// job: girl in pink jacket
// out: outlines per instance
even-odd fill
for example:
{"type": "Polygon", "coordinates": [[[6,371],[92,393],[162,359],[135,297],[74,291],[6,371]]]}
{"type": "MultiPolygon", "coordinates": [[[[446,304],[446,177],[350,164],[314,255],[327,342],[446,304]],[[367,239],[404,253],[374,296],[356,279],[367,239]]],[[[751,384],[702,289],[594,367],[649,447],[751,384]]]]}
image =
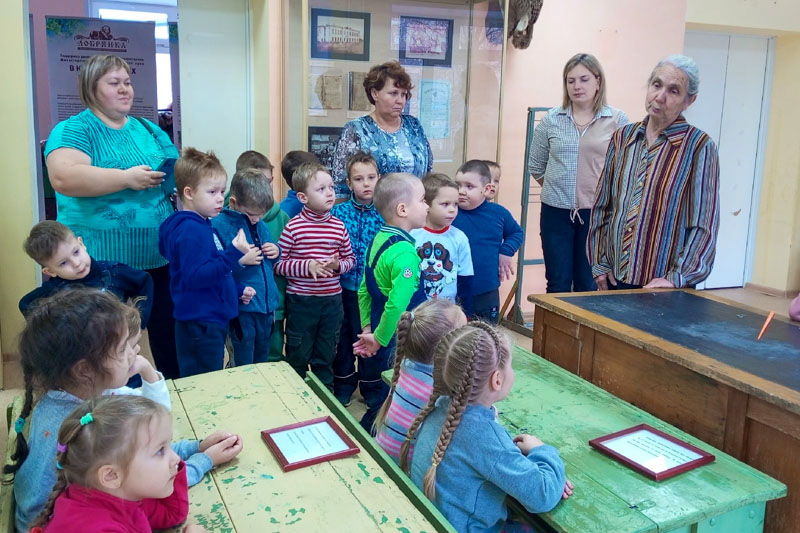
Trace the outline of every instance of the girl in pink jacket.
{"type": "MultiPolygon", "coordinates": [[[[58,480],[44,509],[32,525],[31,532],[90,533],[108,532],[131,533],[149,533],[153,530],[174,527],[184,522],[188,514],[188,491],[185,465],[171,448],[172,422],[170,414],[163,406],[143,397],[120,395],[89,400],[80,405],[64,421],[58,434],[58,451],[54,468],[58,468],[58,480]]],[[[186,533],[198,533],[206,530],[199,526],[187,526],[186,533]]]]}

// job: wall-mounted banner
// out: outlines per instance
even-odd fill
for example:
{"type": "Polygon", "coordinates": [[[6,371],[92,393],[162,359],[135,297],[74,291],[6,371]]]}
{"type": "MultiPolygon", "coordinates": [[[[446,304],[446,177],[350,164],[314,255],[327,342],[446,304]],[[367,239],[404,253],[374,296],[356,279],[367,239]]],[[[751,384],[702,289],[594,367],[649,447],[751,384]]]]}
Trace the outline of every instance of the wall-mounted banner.
{"type": "Polygon", "coordinates": [[[84,107],[78,95],[78,76],[81,66],[89,57],[99,54],[114,54],[126,60],[132,69],[131,77],[135,95],[130,114],[147,118],[157,123],[157,103],[154,22],[130,22],[88,18],[46,17],[46,26],[52,123],[55,124],[82,111],[84,107]]]}

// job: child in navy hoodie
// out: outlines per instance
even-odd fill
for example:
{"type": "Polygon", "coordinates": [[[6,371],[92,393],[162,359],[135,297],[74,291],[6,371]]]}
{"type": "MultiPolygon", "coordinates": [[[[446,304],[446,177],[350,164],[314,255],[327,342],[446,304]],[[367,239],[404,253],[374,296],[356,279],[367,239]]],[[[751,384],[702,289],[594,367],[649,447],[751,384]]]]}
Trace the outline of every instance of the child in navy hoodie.
{"type": "Polygon", "coordinates": [[[209,221],[222,211],[227,174],[217,158],[212,152],[206,153],[187,147],[175,165],[175,179],[183,210],[172,214],[162,224],[159,231],[159,251],[169,262],[170,290],[174,305],[176,345],[180,373],[182,377],[223,369],[224,347],[230,320],[238,316],[238,302],[249,303],[255,294],[253,287],[236,286],[232,270],[261,263],[262,249],[249,244],[242,229],[226,247],[209,221]]]}
{"type": "Polygon", "coordinates": [[[261,249],[264,259],[260,264],[234,270],[234,279],[237,283],[253,287],[255,294],[248,304],[239,303],[239,317],[230,324],[234,366],[268,362],[275,314],[278,304],[278,291],[273,274],[273,264],[280,254],[280,250],[270,237],[269,229],[262,219],[274,204],[270,183],[259,168],[244,168],[236,172],[231,182],[229,205],[211,223],[223,242],[233,239],[243,229],[248,240],[261,249]]]}
{"type": "Polygon", "coordinates": [[[469,160],[458,169],[455,179],[458,185],[459,193],[458,203],[459,211],[452,225],[465,233],[469,241],[471,251],[474,274],[471,286],[473,312],[471,317],[487,320],[496,325],[499,318],[499,285],[505,279],[511,279],[514,275],[514,266],[513,257],[520,246],[524,237],[523,231],[506,208],[496,203],[486,201],[486,194],[492,189],[490,168],[481,160],[469,160]]]}

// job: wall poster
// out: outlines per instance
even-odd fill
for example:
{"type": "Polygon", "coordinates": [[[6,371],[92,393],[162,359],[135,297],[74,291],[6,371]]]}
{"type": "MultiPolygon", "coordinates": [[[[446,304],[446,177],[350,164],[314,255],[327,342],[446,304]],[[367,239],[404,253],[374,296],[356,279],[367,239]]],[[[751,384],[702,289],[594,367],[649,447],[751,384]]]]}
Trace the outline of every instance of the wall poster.
{"type": "Polygon", "coordinates": [[[158,124],[157,103],[154,23],[118,21],[90,18],[46,17],[46,28],[51,104],[51,119],[53,125],[84,110],[78,94],[78,74],[82,65],[89,57],[99,54],[115,54],[126,60],[132,69],[131,76],[135,95],[130,115],[144,117],[158,124]]]}
{"type": "Polygon", "coordinates": [[[419,118],[428,139],[444,139],[450,137],[450,108],[451,84],[449,80],[432,80],[422,79],[419,91],[420,110],[419,118]]]}

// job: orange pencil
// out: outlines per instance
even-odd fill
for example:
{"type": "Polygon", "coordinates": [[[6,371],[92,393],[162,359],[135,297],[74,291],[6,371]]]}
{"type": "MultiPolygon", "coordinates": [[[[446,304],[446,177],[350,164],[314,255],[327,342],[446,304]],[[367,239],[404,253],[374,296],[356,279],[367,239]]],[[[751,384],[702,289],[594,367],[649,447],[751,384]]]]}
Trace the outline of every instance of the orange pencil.
{"type": "Polygon", "coordinates": [[[775,314],[775,313],[771,311],[767,317],[757,338],[760,341],[775,314]]]}

